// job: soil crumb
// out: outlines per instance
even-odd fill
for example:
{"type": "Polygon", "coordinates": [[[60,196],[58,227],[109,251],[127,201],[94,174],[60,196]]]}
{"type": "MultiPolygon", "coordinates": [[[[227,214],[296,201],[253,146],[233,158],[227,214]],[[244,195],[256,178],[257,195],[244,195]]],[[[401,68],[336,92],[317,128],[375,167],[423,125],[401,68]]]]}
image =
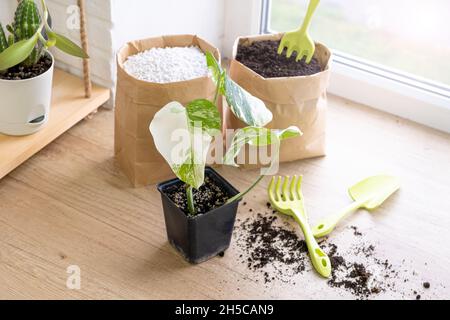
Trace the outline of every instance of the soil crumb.
{"type": "Polygon", "coordinates": [[[349,227],[353,230],[355,236],[362,236],[362,234],[359,230],[358,227],[354,226],[349,227]]]}
{"type": "Polygon", "coordinates": [[[242,45],[238,47],[236,59],[238,61],[260,75],[265,78],[286,77],[291,77],[312,75],[321,72],[322,69],[317,59],[313,58],[309,65],[303,59],[297,62],[296,60],[297,54],[294,52],[290,58],[287,58],[285,52],[279,56],[277,52],[280,42],[281,41],[266,40],[254,42],[250,45],[246,46],[242,45]]]}

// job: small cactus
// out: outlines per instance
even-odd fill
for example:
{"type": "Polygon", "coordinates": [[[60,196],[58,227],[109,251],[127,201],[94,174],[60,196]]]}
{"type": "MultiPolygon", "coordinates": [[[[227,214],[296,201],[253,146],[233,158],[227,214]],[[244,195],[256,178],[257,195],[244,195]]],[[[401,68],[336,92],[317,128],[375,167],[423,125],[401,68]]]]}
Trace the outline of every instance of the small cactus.
{"type": "Polygon", "coordinates": [[[88,59],[89,57],[86,52],[71,40],[64,36],[55,32],[51,28],[51,22],[49,13],[46,5],[45,0],[41,0],[42,14],[43,18],[34,0],[20,0],[15,13],[14,22],[6,27],[10,34],[7,39],[2,26],[0,23],[0,72],[4,72],[13,67],[21,64],[27,67],[37,64],[48,48],[56,46],[60,50],[73,56],[88,59]]]}
{"type": "MultiPolygon", "coordinates": [[[[29,39],[37,32],[41,23],[41,19],[40,15],[39,10],[34,0],[21,0],[17,7],[14,18],[14,22],[13,22],[11,27],[9,28],[14,37],[14,42],[29,39]]],[[[38,42],[30,55],[23,63],[26,66],[30,66],[38,62],[43,54],[43,46],[38,42]]]]}
{"type": "Polygon", "coordinates": [[[8,44],[3,27],[1,23],[0,24],[0,53],[7,49],[9,45],[8,44]]]}

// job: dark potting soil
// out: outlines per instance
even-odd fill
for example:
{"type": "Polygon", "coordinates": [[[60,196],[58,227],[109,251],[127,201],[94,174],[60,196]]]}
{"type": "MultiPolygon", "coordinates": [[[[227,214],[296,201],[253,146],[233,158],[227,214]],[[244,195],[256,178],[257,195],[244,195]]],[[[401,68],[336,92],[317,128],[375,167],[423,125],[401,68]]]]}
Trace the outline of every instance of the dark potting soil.
{"type": "MultiPolygon", "coordinates": [[[[285,283],[295,284],[295,276],[308,272],[314,272],[311,266],[305,241],[297,236],[299,232],[297,226],[286,219],[275,216],[269,202],[267,206],[267,212],[255,214],[243,220],[238,219],[234,235],[236,243],[241,252],[239,259],[250,270],[260,275],[264,283],[269,287],[271,282],[278,281],[285,283]]],[[[326,239],[321,241],[320,245],[328,255],[333,268],[331,277],[326,283],[333,288],[338,288],[349,292],[358,299],[367,299],[386,291],[396,292],[401,294],[404,298],[417,296],[417,291],[409,292],[397,288],[396,281],[410,282],[410,274],[402,273],[397,269],[386,259],[380,259],[377,255],[375,246],[365,240],[362,232],[352,225],[349,229],[349,235],[355,236],[355,244],[341,253],[337,244],[326,239]]],[[[423,288],[430,287],[429,283],[423,283],[423,288]]]]}
{"type": "Polygon", "coordinates": [[[50,56],[44,55],[37,63],[33,65],[28,67],[20,65],[11,68],[6,71],[8,72],[2,73],[0,71],[0,79],[7,80],[21,80],[30,79],[38,76],[44,73],[49,70],[52,64],[52,60],[50,56]]]}
{"type": "Polygon", "coordinates": [[[240,62],[260,75],[266,78],[304,76],[316,74],[322,71],[322,67],[317,59],[313,58],[309,65],[303,59],[297,62],[296,60],[297,54],[294,52],[290,58],[287,58],[285,52],[279,56],[277,52],[280,42],[271,40],[266,40],[264,41],[257,41],[247,46],[239,45],[236,60],[240,62]]]}
{"type": "MultiPolygon", "coordinates": [[[[193,194],[195,206],[198,214],[204,214],[216,208],[223,206],[230,197],[228,193],[209,176],[205,176],[205,183],[197,190],[194,189],[193,194]]],[[[187,206],[186,185],[182,183],[175,185],[168,188],[164,191],[169,198],[184,212],[189,216],[189,211],[187,206]]]]}
{"type": "MultiPolygon", "coordinates": [[[[332,267],[332,274],[331,279],[328,280],[328,285],[335,288],[343,288],[350,292],[357,297],[361,299],[370,297],[371,295],[378,294],[386,289],[390,284],[386,282],[379,282],[375,280],[371,282],[373,274],[368,271],[363,263],[353,262],[348,262],[338,251],[338,246],[332,243],[328,243],[325,250],[329,256],[332,267]]],[[[355,253],[358,254],[364,251],[364,257],[369,258],[373,256],[374,248],[373,244],[368,246],[364,245],[357,248],[355,253]]],[[[390,277],[390,273],[387,273],[383,280],[385,281],[390,277]]]]}
{"type": "Polygon", "coordinates": [[[291,277],[295,274],[305,271],[306,267],[305,255],[307,251],[306,241],[299,239],[294,231],[276,225],[278,218],[275,216],[263,216],[260,212],[254,220],[249,218],[239,225],[242,237],[235,242],[247,253],[245,257],[241,256],[242,262],[246,264],[248,268],[254,271],[260,271],[263,275],[265,284],[277,279],[285,282],[289,282],[291,277]],[[276,273],[270,274],[264,269],[269,264],[274,267],[276,273]]]}

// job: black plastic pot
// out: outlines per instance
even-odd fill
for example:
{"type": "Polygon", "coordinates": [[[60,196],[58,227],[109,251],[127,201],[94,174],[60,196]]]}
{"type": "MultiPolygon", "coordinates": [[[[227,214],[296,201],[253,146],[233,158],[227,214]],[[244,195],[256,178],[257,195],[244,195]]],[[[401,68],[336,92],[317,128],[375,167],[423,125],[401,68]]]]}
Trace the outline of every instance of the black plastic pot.
{"type": "MultiPolygon", "coordinates": [[[[188,216],[166,195],[165,190],[174,185],[182,183],[179,179],[174,179],[160,184],[156,187],[161,194],[168,239],[171,244],[180,252],[187,261],[194,264],[198,264],[218,255],[228,249],[230,244],[239,201],[232,202],[221,207],[200,215],[193,217],[188,216]]],[[[205,173],[207,175],[232,196],[236,196],[239,192],[212,168],[206,168],[205,173]]]]}

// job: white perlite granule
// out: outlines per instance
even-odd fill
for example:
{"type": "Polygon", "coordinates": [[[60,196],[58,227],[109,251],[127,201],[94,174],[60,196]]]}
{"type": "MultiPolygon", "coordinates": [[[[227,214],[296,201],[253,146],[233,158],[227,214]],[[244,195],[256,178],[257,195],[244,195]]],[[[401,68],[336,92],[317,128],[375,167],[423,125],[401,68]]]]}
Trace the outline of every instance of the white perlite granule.
{"type": "Polygon", "coordinates": [[[195,45],[190,47],[179,47],[153,48],[129,57],[124,64],[125,70],[131,75],[140,80],[157,83],[166,83],[189,80],[196,78],[203,77],[208,75],[208,69],[205,54],[195,45]]]}

